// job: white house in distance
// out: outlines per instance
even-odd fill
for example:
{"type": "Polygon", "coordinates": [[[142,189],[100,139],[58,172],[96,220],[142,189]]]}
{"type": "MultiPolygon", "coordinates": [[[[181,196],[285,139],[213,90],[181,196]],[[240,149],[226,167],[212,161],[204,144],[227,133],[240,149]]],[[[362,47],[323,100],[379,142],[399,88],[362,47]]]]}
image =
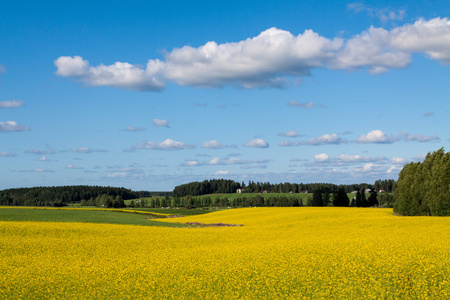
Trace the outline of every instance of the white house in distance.
{"type": "Polygon", "coordinates": [[[245,190],[243,189],[238,189],[237,188],[236,193],[241,193],[245,190]]]}

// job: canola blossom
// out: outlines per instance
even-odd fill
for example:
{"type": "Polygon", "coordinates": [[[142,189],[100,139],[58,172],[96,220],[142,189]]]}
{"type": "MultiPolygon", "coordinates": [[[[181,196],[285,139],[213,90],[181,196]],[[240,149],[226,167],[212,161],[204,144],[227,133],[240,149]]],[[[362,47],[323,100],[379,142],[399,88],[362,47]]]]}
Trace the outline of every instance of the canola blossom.
{"type": "Polygon", "coordinates": [[[235,227],[207,227],[177,228],[78,223],[26,222],[0,222],[0,298],[5,299],[266,299],[450,299],[450,217],[395,217],[390,209],[348,208],[322,208],[300,207],[296,208],[256,208],[234,209],[176,219],[157,219],[161,222],[186,222],[243,224],[235,227]]]}

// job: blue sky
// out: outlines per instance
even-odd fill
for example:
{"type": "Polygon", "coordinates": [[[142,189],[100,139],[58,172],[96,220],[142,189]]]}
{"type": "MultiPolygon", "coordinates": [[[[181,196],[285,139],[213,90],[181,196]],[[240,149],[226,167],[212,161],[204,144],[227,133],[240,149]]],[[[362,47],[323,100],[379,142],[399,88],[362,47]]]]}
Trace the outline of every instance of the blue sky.
{"type": "Polygon", "coordinates": [[[450,147],[450,3],[446,1],[368,1],[360,2],[326,1],[20,1],[2,1],[0,15],[0,189],[20,187],[66,185],[100,185],[121,186],[137,190],[172,190],[175,185],[215,178],[225,178],[239,181],[361,183],[372,183],[378,179],[396,179],[404,163],[422,160],[428,152],[450,147]]]}

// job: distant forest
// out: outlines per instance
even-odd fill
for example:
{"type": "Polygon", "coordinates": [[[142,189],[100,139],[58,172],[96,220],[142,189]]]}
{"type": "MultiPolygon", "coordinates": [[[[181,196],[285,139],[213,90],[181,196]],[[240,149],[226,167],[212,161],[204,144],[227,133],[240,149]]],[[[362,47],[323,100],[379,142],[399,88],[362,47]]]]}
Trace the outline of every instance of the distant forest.
{"type": "Polygon", "coordinates": [[[110,207],[125,207],[123,200],[139,198],[138,193],[132,191],[124,188],[92,186],[60,186],[58,187],[42,187],[24,188],[8,189],[0,191],[0,205],[27,206],[63,206],[72,203],[79,203],[84,202],[90,205],[110,207]]]}
{"type": "Polygon", "coordinates": [[[382,180],[378,180],[373,184],[362,183],[360,184],[338,185],[329,183],[309,183],[311,184],[284,183],[272,184],[268,182],[256,182],[250,181],[246,184],[224,179],[215,179],[199,182],[193,182],[181,185],[175,187],[173,193],[173,197],[196,196],[211,194],[234,193],[240,188],[242,193],[259,193],[263,192],[272,193],[313,193],[317,191],[332,193],[336,192],[340,186],[348,193],[364,189],[373,189],[377,191],[382,190],[386,192],[392,192],[396,181],[392,179],[382,180]]]}
{"type": "Polygon", "coordinates": [[[41,187],[7,189],[0,191],[0,205],[15,206],[53,206],[55,207],[78,203],[84,206],[115,207],[125,207],[124,200],[152,197],[168,197],[173,196],[174,198],[190,196],[199,196],[209,194],[223,194],[236,193],[239,188],[242,193],[313,193],[317,191],[324,193],[335,193],[340,188],[348,193],[363,189],[368,189],[383,190],[387,192],[392,192],[395,182],[394,180],[377,180],[373,185],[367,184],[338,185],[326,183],[299,184],[291,183],[284,183],[274,184],[249,181],[248,184],[222,179],[214,179],[201,182],[192,182],[175,187],[174,192],[162,192],[134,191],[125,188],[93,186],[75,186],[41,187]]]}

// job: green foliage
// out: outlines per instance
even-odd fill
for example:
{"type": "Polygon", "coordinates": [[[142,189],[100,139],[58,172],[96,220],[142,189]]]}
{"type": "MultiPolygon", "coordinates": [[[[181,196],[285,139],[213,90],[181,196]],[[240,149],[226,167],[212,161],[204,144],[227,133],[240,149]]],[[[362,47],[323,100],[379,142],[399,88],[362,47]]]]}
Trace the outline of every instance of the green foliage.
{"type": "Polygon", "coordinates": [[[378,201],[379,203],[379,207],[386,208],[392,208],[394,204],[394,197],[392,193],[379,193],[377,196],[378,201]]]}
{"type": "Polygon", "coordinates": [[[25,188],[9,189],[0,191],[0,205],[25,206],[63,206],[72,203],[78,203],[85,201],[88,205],[108,205],[105,207],[123,207],[124,205],[122,199],[132,199],[138,197],[131,190],[123,188],[92,186],[62,186],[58,187],[41,187],[25,188]],[[103,200],[98,199],[96,198],[103,196],[103,200]],[[105,196],[109,196],[109,202],[105,197],[105,196]],[[116,199],[117,195],[121,198],[116,199]]]}
{"type": "Polygon", "coordinates": [[[313,194],[311,205],[312,206],[324,206],[323,195],[321,191],[320,190],[316,190],[313,194]]]}
{"type": "Polygon", "coordinates": [[[349,206],[349,199],[345,190],[342,186],[338,188],[338,189],[333,195],[332,202],[333,206],[345,206],[343,207],[349,206]]]}
{"type": "Polygon", "coordinates": [[[450,154],[444,152],[443,147],[437,151],[428,154],[423,162],[414,163],[412,162],[404,166],[399,175],[396,189],[394,193],[395,200],[394,207],[394,211],[400,214],[409,216],[420,215],[445,216],[450,215],[450,154]]]}
{"type": "Polygon", "coordinates": [[[173,194],[174,197],[183,197],[189,195],[194,196],[198,196],[210,194],[225,194],[236,193],[236,189],[241,189],[243,193],[247,194],[260,193],[281,193],[286,194],[291,193],[295,194],[308,193],[312,193],[317,190],[324,191],[331,193],[336,192],[340,186],[348,193],[357,190],[370,188],[371,189],[382,190],[386,192],[391,192],[395,183],[395,181],[391,179],[383,180],[378,180],[372,185],[367,183],[343,185],[338,186],[338,185],[327,183],[311,183],[307,184],[299,183],[289,183],[289,182],[274,184],[267,182],[259,182],[249,181],[248,184],[235,182],[231,180],[220,179],[218,180],[206,180],[202,182],[192,182],[175,187],[173,194]]]}
{"type": "Polygon", "coordinates": [[[378,201],[377,196],[378,194],[376,190],[372,190],[371,189],[369,198],[367,200],[367,206],[370,207],[378,206],[378,201]]]}

